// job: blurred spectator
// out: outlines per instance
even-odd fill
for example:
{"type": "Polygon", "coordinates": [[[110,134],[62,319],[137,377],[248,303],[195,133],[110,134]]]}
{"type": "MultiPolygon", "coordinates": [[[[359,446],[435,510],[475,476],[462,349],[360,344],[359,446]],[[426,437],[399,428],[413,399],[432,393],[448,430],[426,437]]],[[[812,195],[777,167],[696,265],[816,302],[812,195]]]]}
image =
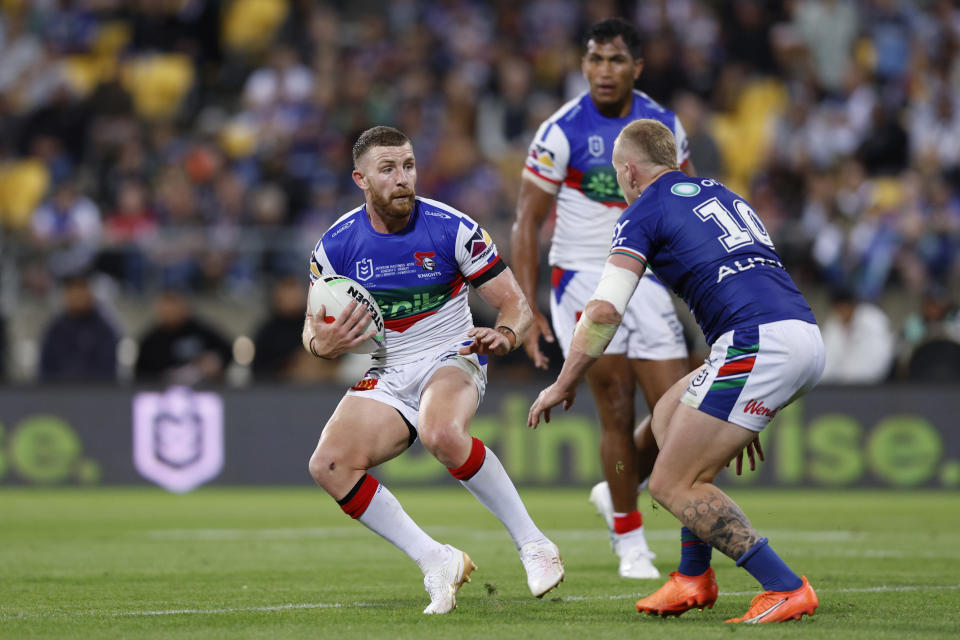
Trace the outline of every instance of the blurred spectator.
{"type": "Polygon", "coordinates": [[[857,151],[857,155],[870,175],[895,175],[906,168],[909,158],[909,137],[899,120],[899,112],[879,102],[874,108],[873,119],[870,132],[857,151]]]}
{"type": "Polygon", "coordinates": [[[890,373],[894,350],[894,343],[887,316],[881,309],[869,303],[857,301],[850,290],[842,289],[834,292],[830,314],[821,324],[826,353],[826,364],[822,379],[822,383],[853,384],[873,384],[886,380],[890,373]]]}
{"type": "Polygon", "coordinates": [[[221,379],[226,366],[232,359],[231,343],[218,330],[194,316],[184,295],[173,289],[167,289],[157,297],[154,307],[155,325],[147,331],[140,341],[139,353],[135,368],[136,380],[189,385],[216,382],[221,379]]]}
{"type": "Polygon", "coordinates": [[[855,3],[850,0],[801,0],[795,4],[793,19],[797,34],[803,42],[818,84],[827,91],[837,93],[841,90],[851,63],[853,44],[858,31],[858,17],[855,3]]]}
{"type": "Polygon", "coordinates": [[[719,179],[724,174],[721,154],[717,144],[710,132],[708,116],[706,106],[700,98],[691,93],[681,93],[674,102],[674,110],[681,121],[687,134],[691,161],[697,169],[697,175],[711,177],[719,179]]]}
{"type": "Polygon", "coordinates": [[[277,278],[271,289],[270,315],[256,331],[254,339],[255,355],[252,367],[256,380],[270,379],[292,381],[304,381],[335,378],[338,361],[326,361],[315,358],[303,349],[301,337],[306,306],[307,284],[303,278],[287,275],[277,278]]]}
{"type": "Polygon", "coordinates": [[[919,313],[915,312],[908,316],[904,324],[902,361],[903,377],[911,381],[960,383],[960,312],[945,289],[938,285],[931,285],[924,294],[919,313]]]}
{"type": "Polygon", "coordinates": [[[66,180],[55,186],[51,197],[33,215],[31,222],[32,239],[36,250],[43,259],[45,265],[51,275],[57,278],[89,268],[98,252],[101,243],[102,227],[99,209],[95,203],[81,193],[75,180],[66,180]]]}
{"type": "Polygon", "coordinates": [[[115,278],[135,292],[142,292],[146,281],[146,263],[145,250],[154,239],[157,227],[155,215],[149,206],[145,184],[135,180],[129,180],[121,185],[118,195],[115,211],[107,215],[104,225],[104,237],[103,248],[98,259],[98,267],[115,278]]]}
{"type": "Polygon", "coordinates": [[[82,272],[66,276],[63,280],[63,312],[54,318],[44,333],[41,350],[40,369],[40,379],[45,382],[94,382],[115,380],[117,376],[117,365],[116,356],[119,333],[113,324],[98,307],[88,273],[82,272]]]}

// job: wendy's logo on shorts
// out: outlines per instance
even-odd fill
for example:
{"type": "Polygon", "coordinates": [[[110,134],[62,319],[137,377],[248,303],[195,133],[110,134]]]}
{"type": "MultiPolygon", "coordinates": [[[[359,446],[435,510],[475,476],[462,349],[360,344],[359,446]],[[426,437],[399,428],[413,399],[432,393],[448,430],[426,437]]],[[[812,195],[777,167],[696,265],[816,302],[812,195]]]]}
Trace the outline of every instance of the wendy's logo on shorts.
{"type": "Polygon", "coordinates": [[[743,410],[744,413],[748,414],[765,416],[771,418],[775,416],[779,409],[771,409],[765,406],[761,400],[752,399],[747,402],[743,410]]]}
{"type": "Polygon", "coordinates": [[[436,267],[436,262],[434,259],[436,253],[432,251],[426,252],[421,252],[419,251],[414,253],[415,262],[417,266],[421,266],[424,270],[433,271],[436,267]]]}

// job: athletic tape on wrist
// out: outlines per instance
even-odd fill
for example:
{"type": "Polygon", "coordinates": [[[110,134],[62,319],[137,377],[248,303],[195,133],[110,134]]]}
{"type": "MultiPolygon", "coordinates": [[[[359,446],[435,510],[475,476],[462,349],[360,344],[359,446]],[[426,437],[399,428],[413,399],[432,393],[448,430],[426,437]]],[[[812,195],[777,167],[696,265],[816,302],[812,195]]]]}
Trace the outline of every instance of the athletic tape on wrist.
{"type": "Polygon", "coordinates": [[[589,319],[588,314],[584,311],[578,321],[575,329],[574,340],[578,332],[583,336],[582,341],[584,348],[584,352],[589,356],[595,358],[599,358],[615,334],[619,324],[605,324],[595,322],[589,319]]]}

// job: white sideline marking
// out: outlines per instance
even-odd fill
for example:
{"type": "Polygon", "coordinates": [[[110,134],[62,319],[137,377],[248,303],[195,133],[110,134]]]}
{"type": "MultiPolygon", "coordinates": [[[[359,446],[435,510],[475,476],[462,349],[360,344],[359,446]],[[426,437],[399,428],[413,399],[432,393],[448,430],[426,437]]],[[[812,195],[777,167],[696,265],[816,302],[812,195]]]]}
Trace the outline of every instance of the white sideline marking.
{"type": "MultiPolygon", "coordinates": [[[[329,527],[250,529],[225,528],[205,529],[163,529],[146,531],[147,537],[157,540],[193,540],[222,541],[259,539],[290,540],[357,536],[358,526],[334,526],[329,527]]],[[[839,530],[821,530],[801,531],[764,529],[763,533],[772,539],[789,540],[808,542],[849,542],[870,537],[870,533],[839,530]]],[[[433,526],[428,528],[433,535],[453,535],[485,539],[492,535],[502,534],[504,529],[478,529],[455,526],[433,526]]],[[[551,532],[551,539],[568,541],[600,539],[605,540],[609,534],[603,528],[597,527],[588,529],[565,529],[551,532]]],[[[645,535],[648,540],[678,540],[678,534],[675,528],[646,531],[645,535]]]]}
{"type": "Polygon", "coordinates": [[[191,614],[212,615],[227,613],[250,612],[261,612],[308,609],[361,608],[384,606],[376,603],[353,602],[355,603],[292,603],[280,605],[253,607],[238,607],[211,609],[181,609],[107,612],[101,611],[69,612],[50,614],[8,614],[0,615],[0,619],[9,618],[36,618],[69,617],[142,617],[191,614]]]}
{"type": "MultiPolygon", "coordinates": [[[[294,603],[270,606],[221,608],[215,609],[182,609],[109,612],[94,611],[82,612],[69,612],[49,614],[1,614],[0,619],[48,618],[59,617],[141,617],[175,615],[213,615],[229,613],[263,612],[305,609],[368,608],[386,606],[378,603],[353,602],[355,603],[294,603]]],[[[818,593],[861,593],[960,590],[960,585],[915,585],[893,586],[882,585],[874,587],[830,589],[817,589],[818,593]]],[[[567,596],[548,600],[558,600],[562,602],[581,602],[630,599],[638,598],[643,594],[620,594],[607,596],[567,596]]],[[[758,591],[730,592],[721,591],[718,595],[729,597],[755,595],[758,591]]],[[[532,602],[528,598],[509,602],[532,602]]]]}

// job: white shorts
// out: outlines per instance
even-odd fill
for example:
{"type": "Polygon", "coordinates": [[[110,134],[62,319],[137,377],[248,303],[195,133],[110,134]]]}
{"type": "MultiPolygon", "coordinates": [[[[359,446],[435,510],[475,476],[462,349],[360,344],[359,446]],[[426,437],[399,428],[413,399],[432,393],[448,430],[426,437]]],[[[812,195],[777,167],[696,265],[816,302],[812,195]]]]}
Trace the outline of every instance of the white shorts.
{"type": "MultiPolygon", "coordinates": [[[[466,372],[471,378],[476,386],[478,394],[478,405],[484,395],[487,379],[486,365],[488,356],[460,355],[455,348],[427,355],[423,361],[384,367],[374,367],[368,370],[360,381],[348,390],[346,395],[373,399],[397,409],[412,428],[416,429],[418,425],[418,414],[422,392],[427,383],[438,369],[448,366],[455,366],[466,372]]],[[[411,433],[411,445],[414,438],[411,433]]]]}
{"type": "MultiPolygon", "coordinates": [[[[640,281],[624,312],[623,321],[604,353],[609,354],[624,354],[633,359],[667,360],[687,358],[687,350],[683,335],[683,328],[677,317],[669,291],[654,276],[646,275],[640,281]]],[[[569,271],[554,267],[552,273],[551,315],[555,333],[565,358],[569,351],[575,326],[585,306],[595,291],[602,272],[569,271]]]]}
{"type": "Polygon", "coordinates": [[[812,389],[821,377],[825,363],[825,351],[818,325],[799,320],[784,320],[757,326],[736,329],[722,334],[712,346],[710,356],[692,378],[681,400],[684,404],[756,432],[762,431],[781,408],[812,389]]]}

